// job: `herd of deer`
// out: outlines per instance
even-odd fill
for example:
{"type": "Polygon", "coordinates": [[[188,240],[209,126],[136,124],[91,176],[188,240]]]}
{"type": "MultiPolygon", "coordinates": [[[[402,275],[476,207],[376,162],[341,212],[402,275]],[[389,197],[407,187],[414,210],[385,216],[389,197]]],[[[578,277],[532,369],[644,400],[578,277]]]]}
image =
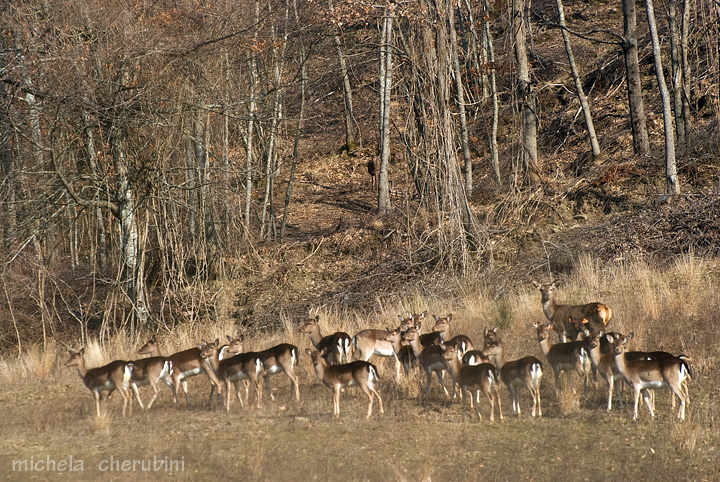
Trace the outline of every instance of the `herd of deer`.
{"type": "MultiPolygon", "coordinates": [[[[401,378],[401,366],[406,375],[418,365],[425,374],[428,398],[434,371],[446,396],[455,398],[457,384],[462,392],[464,420],[467,402],[480,419],[480,391],[488,398],[490,405],[490,420],[494,422],[495,404],[503,418],[498,386],[501,380],[509,389],[514,416],[520,415],[520,391],[527,386],[533,400],[532,416],[542,416],[540,385],[543,374],[543,363],[533,355],[506,362],[502,341],[496,328],[485,329],[483,350],[476,350],[470,338],[464,335],[450,336],[451,314],[443,318],[433,315],[435,323],[431,333],[419,334],[427,312],[399,315],[400,325],[395,329],[365,329],[351,337],[342,331],[323,337],[318,324],[319,316],[305,320],[298,330],[309,337],[315,349],[306,349],[318,379],[333,390],[333,413],[338,417],[341,389],[358,385],[369,398],[367,418],[371,417],[375,396],[384,414],[377,367],[368,361],[372,356],[393,357],[396,363],[396,381],[401,378]],[[445,371],[452,380],[452,396],[443,382],[445,371]],[[354,351],[357,360],[351,361],[354,351]]],[[[654,389],[666,386],[671,389],[673,409],[676,396],[681,400],[677,418],[684,420],[688,402],[689,358],[658,351],[650,352],[626,351],[634,333],[625,335],[604,331],[612,316],[612,310],[604,304],[562,305],[555,302],[555,284],[534,283],[542,295],[542,306],[549,323],[534,322],[540,347],[554,373],[556,394],[559,387],[561,374],[565,371],[570,385],[572,373],[577,371],[583,378],[586,399],[591,370],[605,379],[608,385],[608,410],[612,409],[613,388],[621,405],[621,380],[632,386],[634,398],[633,419],[637,418],[640,394],[654,418],[654,389]],[[560,342],[553,344],[550,340],[550,331],[557,332],[560,342]]],[[[251,384],[255,390],[257,407],[261,407],[263,391],[258,380],[263,377],[270,396],[274,400],[269,378],[272,374],[283,373],[290,379],[295,399],[300,400],[298,377],[294,372],[299,356],[298,347],[286,343],[258,352],[245,352],[243,338],[228,337],[228,343],[221,346],[218,340],[165,356],[161,354],[155,335],[137,353],[150,356],[130,362],[117,360],[99,368],[87,369],[84,362],[84,349],[75,351],[65,345],[71,355],[65,367],[76,367],[86,387],[92,392],[99,417],[102,392],[106,392],[105,399],[116,389],[123,397],[123,417],[129,404],[131,415],[133,396],[144,409],[138,386],[150,385],[154,393],[146,408],[151,407],[158,395],[161,381],[171,389],[175,405],[178,405],[178,389],[182,386],[187,405],[191,405],[186,381],[191,377],[203,373],[211,380],[211,403],[216,390],[218,400],[225,391],[225,409],[229,410],[234,393],[243,406],[239,382],[244,380],[246,395],[251,384]]]]}

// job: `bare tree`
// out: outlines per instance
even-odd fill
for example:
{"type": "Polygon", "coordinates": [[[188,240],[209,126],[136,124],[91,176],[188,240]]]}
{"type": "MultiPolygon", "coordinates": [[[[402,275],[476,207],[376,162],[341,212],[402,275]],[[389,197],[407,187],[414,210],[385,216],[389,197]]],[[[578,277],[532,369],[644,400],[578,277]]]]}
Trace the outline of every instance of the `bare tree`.
{"type": "Polygon", "coordinates": [[[584,116],[590,142],[593,157],[597,159],[600,155],[600,148],[595,131],[594,125],[588,102],[582,86],[582,83],[575,61],[568,32],[567,31],[562,0],[556,0],[556,4],[558,12],[559,21],[571,72],[575,85],[577,97],[580,102],[584,116]]]}
{"type": "Polygon", "coordinates": [[[380,214],[390,213],[391,208],[389,190],[388,168],[390,156],[390,117],[393,64],[392,58],[393,32],[393,21],[394,15],[391,6],[387,6],[381,20],[382,28],[380,42],[380,73],[379,77],[380,107],[380,127],[379,144],[380,162],[378,174],[378,210],[380,214]]]}
{"type": "Polygon", "coordinates": [[[663,73],[662,61],[659,38],[655,21],[654,6],[652,0],[646,0],[646,11],[652,42],[654,62],[663,109],[665,144],[666,184],[668,194],[679,194],[680,190],[676,167],[675,150],[674,132],[672,120],[672,112],[670,96],[663,73]]]}
{"type": "Polygon", "coordinates": [[[526,10],[524,0],[513,0],[511,5],[512,35],[517,72],[516,83],[516,90],[521,106],[522,132],[521,137],[523,174],[525,178],[524,181],[534,185],[539,179],[539,171],[537,163],[537,95],[530,78],[530,67],[527,54],[525,20],[524,16],[526,10]]]}
{"type": "Polygon", "coordinates": [[[642,97],[640,69],[639,68],[636,20],[636,9],[635,0],[623,0],[623,36],[621,44],[625,60],[628,98],[635,152],[642,156],[648,155],[650,147],[646,123],[646,119],[642,97]]]}

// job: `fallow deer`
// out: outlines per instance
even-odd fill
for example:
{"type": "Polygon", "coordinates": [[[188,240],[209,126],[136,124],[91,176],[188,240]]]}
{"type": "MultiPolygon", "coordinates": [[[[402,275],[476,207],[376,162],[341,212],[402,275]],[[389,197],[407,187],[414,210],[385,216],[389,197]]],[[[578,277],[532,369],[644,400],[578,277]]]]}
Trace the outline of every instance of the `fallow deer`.
{"type": "Polygon", "coordinates": [[[376,395],[379,402],[381,415],[385,412],[379,390],[379,379],[377,369],[373,364],[362,360],[358,360],[345,364],[327,366],[325,361],[324,354],[315,350],[306,349],[306,353],[311,356],[317,378],[333,390],[333,413],[336,418],[340,416],[339,400],[340,401],[341,388],[356,386],[360,387],[369,399],[368,410],[366,420],[371,417],[374,398],[376,395]]]}
{"type": "Polygon", "coordinates": [[[319,314],[314,318],[310,318],[305,320],[299,329],[301,333],[308,334],[316,350],[323,352],[327,365],[340,364],[344,361],[349,361],[352,347],[352,341],[349,335],[344,332],[336,332],[332,335],[322,336],[319,325],[319,314]]]}
{"type": "Polygon", "coordinates": [[[65,345],[71,355],[65,364],[65,367],[75,367],[84,384],[91,392],[95,400],[97,417],[101,416],[100,405],[101,392],[108,392],[108,396],[112,391],[117,390],[121,395],[123,399],[123,408],[122,413],[124,417],[129,404],[129,414],[132,415],[132,394],[129,389],[130,382],[134,367],[132,363],[121,360],[116,360],[106,365],[100,367],[89,369],[86,368],[84,358],[85,348],[75,351],[65,345]]]}
{"type": "Polygon", "coordinates": [[[433,315],[435,320],[435,324],[433,328],[433,332],[439,333],[443,343],[447,346],[456,346],[463,357],[466,352],[474,349],[471,339],[465,335],[457,335],[451,339],[450,334],[450,326],[452,319],[452,314],[449,314],[445,317],[438,317],[437,315],[433,315]]]}
{"type": "Polygon", "coordinates": [[[575,371],[582,376],[584,383],[584,392],[586,399],[588,395],[588,389],[589,375],[591,368],[590,354],[585,341],[576,341],[551,345],[549,333],[555,329],[553,324],[549,324],[534,322],[540,347],[553,369],[555,376],[555,385],[556,393],[559,393],[560,387],[559,383],[560,375],[563,371],[567,373],[568,384],[575,394],[575,389],[572,383],[572,372],[575,371]]]}
{"type": "Polygon", "coordinates": [[[542,284],[533,281],[533,285],[541,292],[541,299],[543,310],[548,320],[552,322],[562,342],[568,341],[568,331],[572,332],[572,328],[570,325],[573,321],[577,321],[587,319],[589,323],[588,330],[597,332],[603,331],[612,318],[612,312],[611,308],[604,304],[597,302],[579,305],[565,305],[557,303],[555,297],[556,283],[542,284]]]}
{"type": "Polygon", "coordinates": [[[535,356],[527,356],[520,359],[506,362],[504,355],[504,348],[496,327],[485,331],[483,354],[495,360],[495,364],[500,372],[500,378],[509,389],[513,407],[513,414],[518,417],[521,413],[520,402],[520,391],[523,386],[527,387],[533,399],[532,417],[542,417],[540,386],[543,374],[543,365],[535,356]]]}
{"type": "Polygon", "coordinates": [[[619,338],[613,346],[617,368],[623,376],[633,387],[634,401],[633,419],[637,419],[639,398],[642,391],[651,416],[654,419],[654,403],[648,390],[659,388],[667,386],[681,400],[677,415],[680,420],[685,420],[686,405],[690,401],[686,382],[689,376],[688,364],[681,358],[673,357],[662,359],[649,359],[629,361],[626,357],[626,352],[629,341],[633,338],[634,332],[629,335],[619,338]]]}
{"type": "Polygon", "coordinates": [[[495,403],[497,402],[500,421],[503,417],[501,403],[498,389],[499,377],[497,368],[490,363],[482,363],[478,365],[466,365],[461,362],[461,354],[458,346],[446,346],[444,353],[449,369],[453,373],[462,393],[463,403],[463,422],[466,416],[466,406],[469,398],[470,409],[474,407],[478,419],[482,419],[479,408],[480,391],[487,397],[491,408],[490,421],[494,422],[495,403]]]}

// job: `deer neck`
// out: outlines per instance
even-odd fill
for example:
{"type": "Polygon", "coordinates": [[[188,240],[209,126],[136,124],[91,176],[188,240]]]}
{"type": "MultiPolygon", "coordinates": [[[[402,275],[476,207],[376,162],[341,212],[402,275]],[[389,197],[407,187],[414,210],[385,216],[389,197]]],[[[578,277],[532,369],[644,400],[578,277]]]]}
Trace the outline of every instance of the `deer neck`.
{"type": "Polygon", "coordinates": [[[551,295],[547,299],[543,295],[542,304],[543,310],[546,316],[550,320],[552,320],[555,313],[558,307],[553,295],[551,295]]]}
{"type": "Polygon", "coordinates": [[[549,335],[543,339],[539,340],[539,343],[543,354],[547,356],[548,353],[552,347],[552,344],[551,344],[549,335]]]}
{"type": "Polygon", "coordinates": [[[416,357],[419,357],[422,350],[423,349],[420,342],[420,337],[419,333],[416,333],[416,335],[414,339],[410,340],[410,346],[413,352],[416,357]]]}
{"type": "Polygon", "coordinates": [[[318,325],[313,325],[313,326],[310,332],[309,331],[309,336],[312,342],[316,348],[320,342],[323,338],[321,334],[320,329],[318,325]]]}
{"type": "Polygon", "coordinates": [[[434,330],[441,335],[440,336],[440,337],[443,342],[447,342],[450,338],[450,327],[448,323],[442,330],[434,330]]]}
{"type": "Polygon", "coordinates": [[[504,355],[504,348],[500,344],[497,351],[495,355],[496,366],[498,370],[501,370],[502,368],[505,364],[506,363],[504,355]]]}

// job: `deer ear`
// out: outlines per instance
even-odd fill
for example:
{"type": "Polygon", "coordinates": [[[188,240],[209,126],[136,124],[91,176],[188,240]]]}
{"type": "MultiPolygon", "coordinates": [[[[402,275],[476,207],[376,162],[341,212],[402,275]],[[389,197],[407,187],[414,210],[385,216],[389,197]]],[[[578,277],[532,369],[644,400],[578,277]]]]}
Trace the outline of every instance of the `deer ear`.
{"type": "Polygon", "coordinates": [[[81,348],[79,352],[77,352],[78,355],[83,356],[84,356],[85,350],[84,346],[83,348],[81,348]]]}
{"type": "Polygon", "coordinates": [[[634,336],[634,332],[632,332],[630,333],[626,336],[627,341],[628,340],[629,340],[633,338],[634,336]]]}
{"type": "Polygon", "coordinates": [[[424,311],[420,314],[420,318],[423,318],[427,316],[428,315],[428,311],[426,310],[424,311]]]}
{"type": "Polygon", "coordinates": [[[305,351],[308,355],[312,355],[312,351],[308,348],[306,348],[305,351]]]}
{"type": "Polygon", "coordinates": [[[452,313],[450,314],[448,314],[446,318],[449,323],[452,319],[452,313]]]}
{"type": "Polygon", "coordinates": [[[216,338],[215,343],[214,341],[215,346],[219,346],[220,345],[219,338],[216,338]]]}
{"type": "Polygon", "coordinates": [[[233,338],[231,336],[227,335],[226,334],[228,341],[228,342],[232,342],[233,340],[233,338]]]}
{"type": "Polygon", "coordinates": [[[542,288],[541,284],[536,281],[533,280],[532,283],[537,289],[541,289],[542,288]]]}
{"type": "Polygon", "coordinates": [[[318,322],[319,322],[319,315],[318,313],[315,317],[315,321],[318,322]]]}
{"type": "Polygon", "coordinates": [[[433,314],[433,317],[437,323],[439,321],[439,317],[437,315],[433,314]]]}

